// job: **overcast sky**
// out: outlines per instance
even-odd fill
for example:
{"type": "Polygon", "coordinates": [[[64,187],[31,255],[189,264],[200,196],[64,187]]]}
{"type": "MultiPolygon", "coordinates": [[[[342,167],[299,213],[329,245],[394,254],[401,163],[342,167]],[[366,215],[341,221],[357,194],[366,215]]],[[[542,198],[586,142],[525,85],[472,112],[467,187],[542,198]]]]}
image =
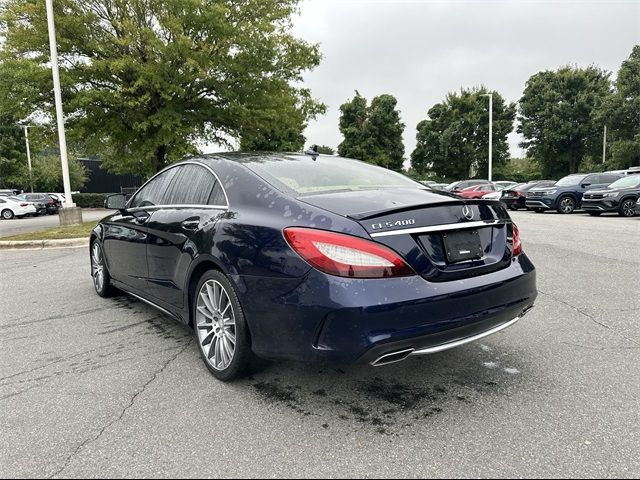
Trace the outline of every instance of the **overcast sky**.
{"type": "MultiPolygon", "coordinates": [[[[536,72],[570,64],[581,66],[595,65],[615,73],[634,45],[640,43],[640,1],[482,1],[306,0],[301,3],[301,15],[294,19],[296,35],[311,42],[320,43],[323,59],[319,67],[305,76],[305,82],[315,96],[328,105],[327,114],[310,123],[305,133],[308,144],[324,144],[336,148],[342,139],[338,128],[339,106],[353,96],[355,88],[368,99],[383,93],[393,94],[398,100],[398,107],[406,127],[404,135],[405,157],[409,156],[415,145],[415,127],[432,105],[443,100],[448,91],[482,84],[498,91],[510,101],[517,101],[521,96],[526,80],[536,72]]],[[[512,155],[522,157],[518,135],[512,134],[509,139],[512,155]]]]}

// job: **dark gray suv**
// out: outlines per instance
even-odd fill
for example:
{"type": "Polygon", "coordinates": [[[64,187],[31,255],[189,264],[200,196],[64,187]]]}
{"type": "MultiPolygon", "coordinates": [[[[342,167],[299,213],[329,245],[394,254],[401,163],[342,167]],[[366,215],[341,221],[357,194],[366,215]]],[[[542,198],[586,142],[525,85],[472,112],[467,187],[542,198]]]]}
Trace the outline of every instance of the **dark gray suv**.
{"type": "Polygon", "coordinates": [[[537,212],[541,212],[552,209],[564,214],[568,214],[581,207],[582,198],[584,193],[589,190],[600,190],[605,188],[622,177],[622,175],[613,173],[594,173],[590,174],[572,174],[561,179],[554,185],[550,187],[535,188],[528,191],[525,204],[527,208],[531,209],[537,212]]]}

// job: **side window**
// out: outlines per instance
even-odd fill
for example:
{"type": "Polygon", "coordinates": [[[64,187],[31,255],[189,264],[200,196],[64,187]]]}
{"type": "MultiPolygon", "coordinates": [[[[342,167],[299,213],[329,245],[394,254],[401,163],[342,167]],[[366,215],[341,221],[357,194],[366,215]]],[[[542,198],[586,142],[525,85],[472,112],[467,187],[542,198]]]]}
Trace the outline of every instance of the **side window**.
{"type": "Polygon", "coordinates": [[[168,200],[167,195],[169,186],[176,174],[176,168],[170,168],[155,177],[140,190],[135,195],[130,205],[130,208],[143,207],[166,204],[168,200]]]}
{"type": "Polygon", "coordinates": [[[580,185],[584,184],[588,184],[595,185],[599,183],[601,176],[599,175],[590,175],[586,177],[580,182],[580,185]]]}
{"type": "Polygon", "coordinates": [[[177,172],[168,192],[169,199],[168,204],[179,205],[207,205],[216,178],[204,167],[193,164],[187,164],[175,168],[177,172]]]}
{"type": "Polygon", "coordinates": [[[226,206],[227,204],[226,198],[223,190],[219,182],[216,181],[208,202],[209,205],[222,206],[226,206]]]}
{"type": "Polygon", "coordinates": [[[600,183],[603,183],[608,185],[614,182],[620,178],[620,177],[613,175],[602,175],[602,178],[600,183]]]}

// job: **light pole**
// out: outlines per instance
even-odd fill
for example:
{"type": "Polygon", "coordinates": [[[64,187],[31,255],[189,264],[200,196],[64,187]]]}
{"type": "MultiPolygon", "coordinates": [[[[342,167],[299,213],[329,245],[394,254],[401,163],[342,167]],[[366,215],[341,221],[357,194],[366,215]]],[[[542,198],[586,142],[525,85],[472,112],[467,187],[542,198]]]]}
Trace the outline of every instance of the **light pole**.
{"type": "Polygon", "coordinates": [[[30,154],[30,147],[29,143],[28,130],[31,127],[28,125],[21,125],[24,130],[25,135],[26,149],[28,165],[29,173],[30,189],[32,194],[34,192],[33,188],[32,175],[32,166],[30,154]]]}
{"type": "Polygon", "coordinates": [[[492,120],[493,116],[492,99],[492,93],[482,95],[489,97],[489,136],[488,159],[488,180],[492,182],[492,120]]]}
{"type": "Polygon", "coordinates": [[[603,152],[602,163],[605,164],[606,158],[606,151],[607,131],[607,127],[605,124],[604,128],[603,143],[603,152]]]}
{"type": "Polygon", "coordinates": [[[60,213],[60,224],[63,225],[82,223],[82,217],[81,210],[76,208],[72,200],[65,134],[60,82],[56,40],[55,35],[55,28],[53,6],[53,0],[46,0],[46,4],[52,71],[56,112],[60,151],[64,190],[65,199],[64,210],[64,214],[60,213]]]}

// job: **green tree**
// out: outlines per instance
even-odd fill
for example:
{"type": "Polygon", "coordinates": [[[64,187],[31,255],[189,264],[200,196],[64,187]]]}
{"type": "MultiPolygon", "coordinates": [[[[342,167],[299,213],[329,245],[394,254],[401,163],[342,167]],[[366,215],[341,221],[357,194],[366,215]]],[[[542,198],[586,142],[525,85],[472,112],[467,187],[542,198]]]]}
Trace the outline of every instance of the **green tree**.
{"type": "MultiPolygon", "coordinates": [[[[35,191],[50,192],[62,192],[64,188],[63,185],[61,161],[59,154],[55,154],[46,152],[42,152],[33,158],[33,183],[35,191]]],[[[72,156],[68,159],[70,182],[72,191],[80,190],[85,184],[87,180],[87,175],[85,167],[72,156]]]]}
{"type": "Polygon", "coordinates": [[[385,167],[400,172],[403,166],[404,147],[402,137],[405,125],[401,121],[399,112],[396,108],[397,100],[391,95],[385,94],[375,97],[368,107],[366,99],[356,91],[355,97],[341,106],[340,129],[344,139],[338,147],[338,153],[342,156],[355,158],[385,167]]]}
{"type": "Polygon", "coordinates": [[[26,145],[23,130],[17,125],[17,119],[9,114],[0,115],[0,188],[25,188],[24,182],[25,175],[28,176],[28,172],[26,156],[26,145]]]}
{"type": "MultiPolygon", "coordinates": [[[[477,176],[486,178],[488,174],[488,142],[489,118],[487,88],[481,87],[473,89],[462,89],[459,93],[455,92],[449,93],[443,102],[435,105],[428,111],[428,118],[417,125],[416,146],[411,156],[412,167],[419,173],[433,172],[440,177],[458,179],[467,177],[473,168],[477,176]]],[[[509,160],[509,150],[506,136],[512,131],[516,108],[514,103],[507,103],[501,95],[493,91],[493,128],[492,132],[493,148],[492,157],[494,168],[498,169],[509,160]]]]}
{"type": "Polygon", "coordinates": [[[321,154],[331,155],[335,155],[335,150],[332,148],[328,146],[324,145],[317,145],[317,152],[321,154]]]}
{"type": "MultiPolygon", "coordinates": [[[[149,175],[196,149],[199,143],[229,144],[236,137],[246,146],[257,145],[278,149],[285,143],[300,144],[299,125],[322,109],[307,90],[298,86],[304,72],[320,64],[319,47],[294,37],[291,32],[291,16],[297,12],[298,0],[58,0],[54,2],[64,104],[70,140],[88,155],[99,153],[109,171],[149,175]],[[286,121],[293,112],[295,119],[286,121]]],[[[0,110],[16,112],[20,118],[32,115],[52,119],[51,84],[45,3],[33,0],[6,0],[0,12],[0,27],[5,37],[0,52],[0,110]]]]}
{"type": "Polygon", "coordinates": [[[608,136],[609,156],[607,160],[608,167],[621,169],[640,164],[640,45],[635,45],[628,59],[623,62],[616,79],[615,86],[615,92],[606,99],[596,117],[597,123],[608,126],[608,136]]]}
{"type": "Polygon", "coordinates": [[[340,106],[340,113],[339,128],[344,138],[342,142],[338,145],[338,154],[343,157],[354,158],[363,160],[367,155],[364,145],[364,139],[363,130],[368,114],[367,100],[356,91],[354,98],[346,102],[340,106]]]}
{"type": "Polygon", "coordinates": [[[518,130],[524,137],[523,147],[540,162],[544,176],[559,176],[577,172],[583,159],[590,155],[596,155],[601,148],[602,124],[594,120],[595,113],[609,94],[611,86],[608,73],[594,67],[582,69],[571,67],[564,67],[556,71],[546,71],[538,73],[529,78],[523,95],[520,101],[520,110],[518,130]]]}

